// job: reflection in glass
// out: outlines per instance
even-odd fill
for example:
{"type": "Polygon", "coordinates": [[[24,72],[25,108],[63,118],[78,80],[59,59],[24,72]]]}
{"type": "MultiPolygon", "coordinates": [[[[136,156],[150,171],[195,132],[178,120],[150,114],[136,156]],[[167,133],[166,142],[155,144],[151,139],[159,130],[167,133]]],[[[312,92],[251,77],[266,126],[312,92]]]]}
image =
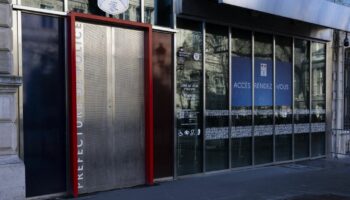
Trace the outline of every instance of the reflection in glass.
{"type": "Polygon", "coordinates": [[[29,6],[30,7],[43,9],[50,10],[59,11],[63,11],[63,0],[21,0],[21,5],[25,6],[29,6]]]}
{"type": "Polygon", "coordinates": [[[114,17],[120,19],[134,21],[140,22],[141,20],[141,1],[139,0],[129,0],[129,6],[128,10],[121,14],[113,16],[114,17]]]}
{"type": "Polygon", "coordinates": [[[65,96],[66,92],[65,88],[64,39],[64,21],[60,18],[22,13],[22,23],[23,83],[23,120],[24,158],[26,174],[26,194],[28,197],[55,193],[66,192],[66,129],[65,96]]]}
{"type": "Polygon", "coordinates": [[[346,129],[350,129],[350,49],[348,48],[347,47],[344,51],[344,123],[343,128],[346,129]]]}
{"type": "Polygon", "coordinates": [[[252,164],[252,52],[252,36],[251,32],[236,29],[232,29],[232,55],[231,59],[232,63],[231,70],[232,85],[231,86],[232,94],[230,98],[232,107],[231,116],[232,114],[231,141],[232,167],[240,167],[250,165],[252,164]]]}
{"type": "Polygon", "coordinates": [[[153,95],[154,111],[154,174],[155,178],[171,177],[173,175],[174,159],[174,150],[173,111],[173,71],[173,44],[172,40],[173,34],[153,31],[152,36],[152,59],[153,81],[153,95]]]}
{"type": "Polygon", "coordinates": [[[206,36],[205,40],[206,44],[206,55],[205,59],[206,73],[206,132],[205,130],[206,136],[205,146],[206,152],[206,171],[218,170],[228,168],[228,130],[229,106],[228,102],[229,96],[229,54],[228,31],[227,27],[223,27],[207,24],[206,29],[206,36]]]}
{"type": "Polygon", "coordinates": [[[202,75],[203,71],[202,60],[203,49],[202,44],[203,40],[201,23],[196,23],[188,20],[178,19],[177,23],[178,27],[176,47],[177,54],[176,77],[176,114],[177,118],[176,122],[177,136],[177,167],[178,175],[192,174],[195,173],[202,172],[202,161],[203,154],[202,150],[203,146],[202,125],[202,75]]]}
{"type": "Polygon", "coordinates": [[[154,25],[169,27],[171,27],[172,23],[172,4],[173,0],[145,0],[144,5],[144,9],[145,15],[144,13],[145,20],[144,18],[145,23],[150,23],[154,25]]]}
{"type": "Polygon", "coordinates": [[[326,51],[325,44],[313,42],[312,45],[312,100],[311,115],[312,119],[311,124],[311,138],[312,156],[318,156],[325,154],[325,104],[325,67],[326,66],[325,59],[326,51]]]}
{"type": "Polygon", "coordinates": [[[292,94],[292,80],[293,76],[292,63],[292,40],[291,38],[276,36],[275,39],[275,57],[276,61],[275,72],[275,103],[275,155],[276,161],[283,161],[292,159],[292,103],[293,99],[292,94]]]}
{"type": "Polygon", "coordinates": [[[310,42],[305,40],[295,39],[295,47],[294,51],[295,53],[294,64],[295,62],[294,71],[294,121],[294,145],[295,159],[309,157],[309,143],[310,121],[310,101],[310,65],[309,60],[310,52],[309,48],[310,46],[310,42]]]}
{"type": "Polygon", "coordinates": [[[83,13],[87,13],[97,15],[104,16],[106,15],[105,12],[100,9],[97,4],[97,0],[96,1],[84,0],[68,0],[68,10],[71,11],[83,13]]]}
{"type": "Polygon", "coordinates": [[[256,33],[255,36],[255,44],[254,53],[255,57],[254,76],[255,80],[254,87],[254,135],[254,140],[255,164],[261,164],[268,163],[273,161],[273,90],[272,92],[273,84],[273,65],[272,58],[273,52],[272,43],[273,39],[271,35],[256,33]]]}
{"type": "MultiPolygon", "coordinates": [[[[106,16],[106,13],[99,8],[97,4],[97,0],[92,1],[90,0],[68,0],[68,10],[76,12],[93,14],[95,15],[106,16]]],[[[134,21],[141,21],[141,5],[140,0],[129,0],[129,6],[128,10],[121,14],[112,17],[114,17],[120,19],[134,21]]]]}

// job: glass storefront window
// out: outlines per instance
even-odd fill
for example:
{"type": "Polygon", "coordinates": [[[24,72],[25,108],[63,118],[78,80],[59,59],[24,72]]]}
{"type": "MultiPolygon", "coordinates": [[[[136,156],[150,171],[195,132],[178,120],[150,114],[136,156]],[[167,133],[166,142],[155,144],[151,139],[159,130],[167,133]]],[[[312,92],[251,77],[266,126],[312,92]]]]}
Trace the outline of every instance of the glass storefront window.
{"type": "Polygon", "coordinates": [[[202,64],[203,58],[203,45],[202,24],[182,19],[178,19],[178,27],[176,47],[177,54],[176,77],[176,115],[177,153],[177,169],[178,175],[192,174],[202,172],[203,152],[202,116],[203,98],[202,84],[203,68],[202,64]]]}
{"type": "Polygon", "coordinates": [[[63,0],[21,0],[21,5],[25,6],[29,6],[30,7],[43,9],[50,10],[59,11],[63,11],[64,6],[63,5],[63,0]]]}
{"type": "Polygon", "coordinates": [[[129,0],[129,6],[128,10],[121,14],[113,16],[114,17],[120,19],[134,21],[140,22],[141,20],[141,1],[139,0],[129,0]]]}
{"type": "Polygon", "coordinates": [[[231,90],[232,94],[230,98],[231,104],[232,127],[231,128],[231,153],[232,167],[240,167],[247,166],[252,164],[252,33],[249,31],[244,31],[236,29],[232,29],[232,49],[231,51],[232,55],[231,59],[232,63],[231,68],[231,90]]]}
{"type": "Polygon", "coordinates": [[[312,95],[311,100],[312,98],[311,111],[311,138],[312,156],[320,156],[325,154],[325,115],[326,117],[325,110],[325,93],[326,89],[325,88],[326,84],[325,80],[325,68],[326,64],[325,60],[326,52],[326,44],[313,42],[311,48],[312,46],[312,95]]]}
{"type": "Polygon", "coordinates": [[[67,188],[66,171],[66,149],[68,149],[66,142],[66,119],[67,115],[66,110],[65,66],[64,59],[65,53],[64,42],[64,19],[62,18],[22,13],[22,28],[23,80],[23,148],[26,176],[26,193],[27,197],[37,196],[49,194],[65,192],[67,188]]]}
{"type": "Polygon", "coordinates": [[[173,33],[167,33],[154,31],[152,34],[152,59],[153,81],[153,97],[154,111],[154,174],[155,178],[171,177],[173,175],[174,161],[174,148],[173,109],[173,53],[174,49],[173,46],[173,33]]]}
{"type": "Polygon", "coordinates": [[[172,19],[173,9],[172,0],[145,0],[144,5],[144,22],[146,23],[150,23],[154,25],[169,27],[173,26],[172,25],[172,19]]]}
{"type": "Polygon", "coordinates": [[[96,1],[82,0],[68,0],[68,10],[71,11],[83,13],[95,14],[96,15],[104,16],[106,15],[105,12],[100,9],[99,8],[97,4],[97,0],[96,1]]]}
{"type": "Polygon", "coordinates": [[[178,175],[192,174],[202,171],[202,144],[204,144],[204,154],[205,171],[227,169],[231,163],[232,168],[278,162],[304,158],[321,156],[325,154],[325,85],[326,47],[324,43],[311,42],[308,40],[294,39],[284,36],[274,36],[262,33],[254,33],[234,28],[231,31],[231,38],[228,38],[228,32],[227,27],[210,24],[206,24],[205,45],[205,60],[202,59],[202,31],[201,23],[179,19],[177,37],[177,65],[176,69],[177,77],[176,111],[177,117],[177,163],[178,175]],[[202,124],[201,119],[202,100],[205,101],[205,142],[200,134],[202,124]],[[202,64],[204,60],[205,66],[205,95],[202,95],[202,64]]]}
{"type": "Polygon", "coordinates": [[[292,58],[292,39],[287,37],[275,36],[275,60],[276,58],[275,67],[275,129],[275,155],[276,161],[283,161],[292,159],[292,106],[293,96],[292,98],[293,90],[293,85],[292,81],[293,77],[292,58]]]}
{"type": "MultiPolygon", "coordinates": [[[[99,8],[97,4],[97,0],[96,1],[84,0],[68,0],[68,10],[71,11],[77,12],[86,13],[103,16],[106,16],[106,13],[99,8]]],[[[140,22],[141,20],[141,1],[139,0],[130,0],[129,2],[129,6],[128,10],[121,14],[113,16],[114,17],[120,19],[140,22]]]]}
{"type": "Polygon", "coordinates": [[[272,55],[273,51],[273,39],[271,35],[256,33],[254,37],[255,38],[254,59],[254,119],[254,144],[255,164],[261,164],[268,163],[273,161],[273,59],[272,55]]]}
{"type": "Polygon", "coordinates": [[[297,159],[302,158],[309,157],[310,125],[310,61],[310,42],[305,40],[295,39],[295,43],[294,50],[295,54],[294,61],[295,64],[294,69],[294,129],[294,158],[297,159]]]}
{"type": "Polygon", "coordinates": [[[206,171],[218,170],[228,168],[228,162],[229,158],[228,155],[229,117],[229,102],[228,104],[229,96],[229,47],[228,28],[206,24],[206,36],[205,40],[206,46],[205,56],[206,90],[206,109],[205,114],[206,118],[206,127],[205,131],[206,137],[205,145],[206,155],[206,171]]]}

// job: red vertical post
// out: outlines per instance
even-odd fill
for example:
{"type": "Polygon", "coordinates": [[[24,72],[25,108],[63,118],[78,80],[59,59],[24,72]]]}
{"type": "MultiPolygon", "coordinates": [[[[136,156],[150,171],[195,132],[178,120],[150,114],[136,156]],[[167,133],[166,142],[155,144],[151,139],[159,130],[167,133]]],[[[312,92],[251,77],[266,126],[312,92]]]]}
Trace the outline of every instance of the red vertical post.
{"type": "Polygon", "coordinates": [[[152,72],[153,74],[152,65],[152,28],[150,24],[147,30],[145,40],[145,90],[146,98],[145,96],[146,110],[145,116],[146,124],[146,180],[147,185],[153,185],[154,181],[154,151],[153,153],[154,147],[153,134],[154,132],[153,127],[154,123],[153,118],[153,79],[152,72]]]}
{"type": "Polygon", "coordinates": [[[70,66],[69,71],[69,80],[70,107],[70,121],[69,119],[70,125],[70,143],[71,149],[70,153],[71,161],[71,166],[72,192],[74,197],[78,197],[78,185],[77,156],[77,113],[76,80],[76,61],[75,26],[75,18],[74,14],[70,14],[68,18],[69,20],[69,38],[68,42],[69,50],[69,62],[70,66]]]}

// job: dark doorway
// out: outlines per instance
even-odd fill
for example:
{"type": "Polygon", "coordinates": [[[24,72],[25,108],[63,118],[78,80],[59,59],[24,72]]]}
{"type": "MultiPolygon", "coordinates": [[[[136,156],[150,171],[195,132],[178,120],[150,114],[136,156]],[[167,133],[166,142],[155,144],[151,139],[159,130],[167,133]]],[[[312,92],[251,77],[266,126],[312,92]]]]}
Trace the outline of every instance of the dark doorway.
{"type": "Polygon", "coordinates": [[[23,118],[24,159],[26,172],[26,193],[28,197],[64,192],[66,191],[66,126],[65,83],[65,65],[64,42],[64,28],[63,19],[55,17],[28,14],[22,13],[22,20],[23,68],[23,118]]]}
{"type": "Polygon", "coordinates": [[[173,53],[172,34],[157,32],[153,32],[153,80],[154,102],[154,170],[155,178],[169,177],[173,175],[173,151],[174,147],[173,142],[173,74],[173,59],[172,61],[173,53]]]}

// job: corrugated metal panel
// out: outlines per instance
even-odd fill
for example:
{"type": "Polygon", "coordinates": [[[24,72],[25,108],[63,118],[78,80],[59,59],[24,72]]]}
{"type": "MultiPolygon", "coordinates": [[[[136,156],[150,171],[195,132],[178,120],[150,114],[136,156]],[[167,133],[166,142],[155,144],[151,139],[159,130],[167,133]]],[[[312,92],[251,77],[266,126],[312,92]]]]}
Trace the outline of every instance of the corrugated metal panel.
{"type": "Polygon", "coordinates": [[[107,27],[89,24],[84,24],[84,79],[84,122],[82,132],[84,136],[83,156],[84,168],[83,173],[84,187],[80,192],[90,192],[102,189],[107,189],[109,184],[113,181],[113,171],[108,169],[113,163],[111,159],[113,156],[110,152],[110,148],[114,146],[110,139],[111,134],[108,128],[108,107],[107,96],[108,98],[107,83],[107,27]]]}
{"type": "Polygon", "coordinates": [[[78,110],[78,119],[82,122],[78,128],[78,175],[80,186],[79,193],[84,193],[118,188],[137,185],[145,183],[145,167],[144,90],[144,33],[140,31],[83,23],[83,40],[77,40],[77,45],[82,42],[83,54],[83,64],[81,73],[77,73],[77,84],[83,84],[83,97],[77,99],[77,105],[83,105],[78,110]]]}
{"type": "Polygon", "coordinates": [[[116,49],[115,62],[115,67],[116,85],[115,92],[116,96],[115,100],[116,110],[116,117],[114,123],[116,130],[115,134],[117,139],[115,149],[116,159],[115,168],[118,172],[118,187],[130,186],[145,183],[145,153],[144,112],[144,50],[143,46],[144,40],[144,33],[140,31],[115,28],[115,45],[116,49]]]}

